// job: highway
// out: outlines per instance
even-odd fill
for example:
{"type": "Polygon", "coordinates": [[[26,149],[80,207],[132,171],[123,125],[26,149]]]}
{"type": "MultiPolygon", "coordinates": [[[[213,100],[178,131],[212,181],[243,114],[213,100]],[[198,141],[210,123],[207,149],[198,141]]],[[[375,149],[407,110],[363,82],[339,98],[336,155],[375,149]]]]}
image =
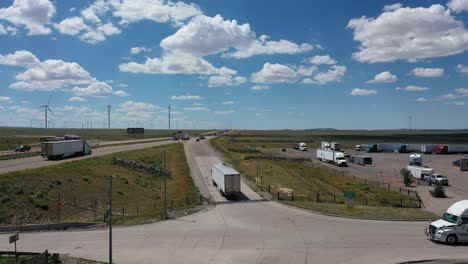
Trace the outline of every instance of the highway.
{"type": "MultiPolygon", "coordinates": [[[[163,222],[127,227],[114,228],[114,262],[119,263],[280,263],[394,263],[414,260],[448,258],[468,258],[468,249],[464,246],[449,246],[428,241],[424,235],[425,222],[374,221],[349,219],[325,216],[289,207],[273,202],[260,200],[258,195],[243,183],[242,190],[247,199],[237,202],[227,202],[217,192],[211,184],[209,170],[212,165],[222,160],[219,154],[215,152],[207,142],[192,140],[184,143],[192,175],[201,192],[220,204],[188,216],[163,222]]],[[[108,232],[104,229],[99,230],[29,233],[20,234],[18,249],[24,251],[42,251],[48,248],[50,252],[58,252],[78,257],[107,261],[108,247],[108,232]]],[[[12,245],[8,244],[8,234],[0,234],[0,248],[4,250],[13,249],[12,245]]]]}

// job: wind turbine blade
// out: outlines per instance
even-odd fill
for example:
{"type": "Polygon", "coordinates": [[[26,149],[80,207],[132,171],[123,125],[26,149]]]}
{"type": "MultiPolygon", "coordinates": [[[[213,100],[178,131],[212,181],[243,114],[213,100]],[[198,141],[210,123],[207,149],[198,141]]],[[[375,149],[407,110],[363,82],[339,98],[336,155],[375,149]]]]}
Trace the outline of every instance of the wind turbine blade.
{"type": "Polygon", "coordinates": [[[54,113],[52,111],[48,105],[47,108],[51,114],[55,117],[54,113]]]}
{"type": "Polygon", "coordinates": [[[52,94],[49,98],[47,105],[49,105],[52,97],[53,96],[52,94]]]}

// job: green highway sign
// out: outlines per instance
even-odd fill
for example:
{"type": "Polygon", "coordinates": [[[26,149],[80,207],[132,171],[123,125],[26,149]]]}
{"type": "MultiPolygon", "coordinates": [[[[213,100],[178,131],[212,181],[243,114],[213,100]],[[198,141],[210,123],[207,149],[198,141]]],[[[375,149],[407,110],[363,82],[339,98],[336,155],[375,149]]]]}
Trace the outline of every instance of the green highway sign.
{"type": "Polygon", "coordinates": [[[344,197],[348,198],[352,198],[356,197],[356,193],[354,192],[344,192],[344,197]]]}

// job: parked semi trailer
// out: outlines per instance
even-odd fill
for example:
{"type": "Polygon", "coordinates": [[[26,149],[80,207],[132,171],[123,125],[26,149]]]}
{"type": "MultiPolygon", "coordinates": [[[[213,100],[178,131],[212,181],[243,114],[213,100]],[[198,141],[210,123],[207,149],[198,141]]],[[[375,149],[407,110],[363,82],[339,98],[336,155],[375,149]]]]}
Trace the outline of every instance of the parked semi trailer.
{"type": "Polygon", "coordinates": [[[330,143],[328,142],[321,142],[321,148],[324,149],[330,148],[330,143]]]}
{"type": "Polygon", "coordinates": [[[331,142],[330,144],[330,148],[333,150],[338,151],[342,150],[341,149],[340,143],[336,142],[331,142]]]}
{"type": "Polygon", "coordinates": [[[354,156],[354,163],[357,164],[364,166],[368,166],[372,165],[372,158],[370,156],[362,155],[358,155],[354,156]]]}
{"type": "Polygon", "coordinates": [[[441,154],[460,153],[468,153],[468,145],[440,145],[436,147],[435,152],[437,154],[441,154]]]}
{"type": "Polygon", "coordinates": [[[308,150],[307,147],[306,143],[302,142],[300,143],[294,144],[293,148],[300,151],[306,151],[308,150]]]}
{"type": "Polygon", "coordinates": [[[343,153],[338,151],[336,151],[329,149],[317,149],[317,158],[322,161],[334,164],[341,167],[345,167],[348,166],[345,158],[343,153]]]}
{"type": "Polygon", "coordinates": [[[407,166],[406,168],[410,171],[414,178],[422,180],[425,180],[427,176],[428,176],[434,173],[434,170],[431,168],[424,167],[420,166],[407,166]]]}
{"type": "Polygon", "coordinates": [[[240,173],[235,170],[228,165],[224,163],[220,163],[213,166],[211,171],[212,173],[212,180],[213,184],[220,192],[224,196],[228,198],[241,192],[241,178],[240,173]]]}
{"type": "Polygon", "coordinates": [[[43,157],[47,157],[49,160],[63,158],[71,156],[86,155],[91,155],[91,149],[88,143],[84,140],[66,140],[64,141],[57,141],[43,142],[41,145],[41,153],[43,157]]]}

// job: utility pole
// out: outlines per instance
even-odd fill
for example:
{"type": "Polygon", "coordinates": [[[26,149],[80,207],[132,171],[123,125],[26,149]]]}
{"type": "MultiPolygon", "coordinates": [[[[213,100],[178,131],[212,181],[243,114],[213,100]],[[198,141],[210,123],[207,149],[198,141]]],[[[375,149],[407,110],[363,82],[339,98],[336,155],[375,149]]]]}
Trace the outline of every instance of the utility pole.
{"type": "Polygon", "coordinates": [[[164,151],[164,220],[167,220],[167,151],[164,151]]]}
{"type": "Polygon", "coordinates": [[[171,105],[169,105],[168,108],[168,128],[170,132],[171,129],[171,105]]]}
{"type": "Polygon", "coordinates": [[[108,127],[110,130],[110,121],[111,109],[111,105],[107,105],[108,111],[108,127]]]}

